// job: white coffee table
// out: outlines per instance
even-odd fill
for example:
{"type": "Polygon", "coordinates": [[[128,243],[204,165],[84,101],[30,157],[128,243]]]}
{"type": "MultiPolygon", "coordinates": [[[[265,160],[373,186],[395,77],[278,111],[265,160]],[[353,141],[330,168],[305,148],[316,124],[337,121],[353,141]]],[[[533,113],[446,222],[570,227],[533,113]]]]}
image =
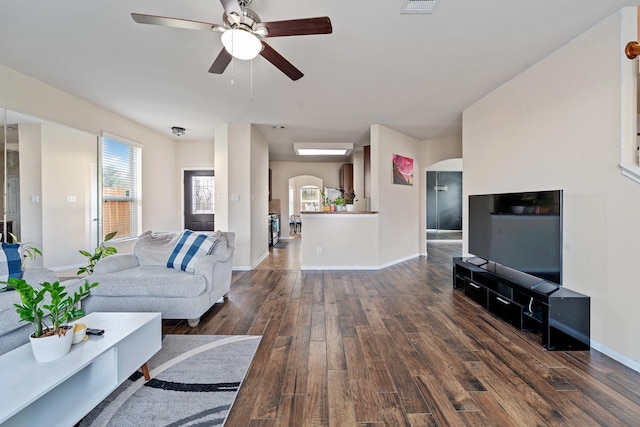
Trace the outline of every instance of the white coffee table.
{"type": "Polygon", "coordinates": [[[65,425],[73,426],[156,353],[161,347],[162,330],[160,313],[91,313],[80,320],[90,328],[105,329],[104,336],[92,336],[86,341],[72,346],[70,353],[58,360],[42,363],[35,362],[29,343],[0,357],[0,425],[5,426],[65,425]]]}

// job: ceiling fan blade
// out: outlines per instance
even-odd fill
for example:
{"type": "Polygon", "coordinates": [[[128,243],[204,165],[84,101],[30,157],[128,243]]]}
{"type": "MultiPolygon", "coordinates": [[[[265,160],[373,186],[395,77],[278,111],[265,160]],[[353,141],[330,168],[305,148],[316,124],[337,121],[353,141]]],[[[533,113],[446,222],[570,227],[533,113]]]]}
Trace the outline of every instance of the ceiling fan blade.
{"type": "Polygon", "coordinates": [[[329,17],[323,17],[289,20],[264,22],[257,27],[263,27],[268,30],[267,37],[295,36],[300,35],[328,34],[332,33],[332,25],[329,17]]]}
{"type": "Polygon", "coordinates": [[[261,41],[263,48],[260,54],[262,56],[279,69],[290,78],[295,81],[301,78],[304,74],[294,66],[287,60],[270,46],[263,41],[261,41]]]}
{"type": "Polygon", "coordinates": [[[224,47],[220,52],[218,56],[217,56],[209,70],[210,73],[221,74],[223,73],[232,59],[232,57],[224,47]]]}
{"type": "Polygon", "coordinates": [[[220,0],[221,3],[227,15],[231,15],[231,13],[235,13],[238,17],[242,16],[242,12],[239,4],[237,0],[220,0]]]}
{"type": "Polygon", "coordinates": [[[176,18],[158,16],[134,13],[131,13],[133,20],[138,23],[158,25],[170,27],[208,31],[224,31],[225,27],[218,24],[195,21],[176,18]]]}

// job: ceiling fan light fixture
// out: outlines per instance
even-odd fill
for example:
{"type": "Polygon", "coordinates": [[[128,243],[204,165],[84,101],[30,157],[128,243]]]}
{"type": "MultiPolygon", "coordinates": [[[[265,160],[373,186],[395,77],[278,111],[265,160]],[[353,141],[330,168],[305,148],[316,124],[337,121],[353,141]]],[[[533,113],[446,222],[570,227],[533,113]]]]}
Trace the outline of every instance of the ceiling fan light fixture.
{"type": "Polygon", "coordinates": [[[349,155],[353,149],[353,143],[294,143],[294,150],[297,155],[335,155],[342,156],[349,155]]]}
{"type": "Polygon", "coordinates": [[[228,53],[234,57],[241,60],[249,60],[254,58],[259,54],[262,49],[262,44],[258,37],[246,30],[237,28],[233,28],[224,32],[221,37],[222,44],[228,53]]]}

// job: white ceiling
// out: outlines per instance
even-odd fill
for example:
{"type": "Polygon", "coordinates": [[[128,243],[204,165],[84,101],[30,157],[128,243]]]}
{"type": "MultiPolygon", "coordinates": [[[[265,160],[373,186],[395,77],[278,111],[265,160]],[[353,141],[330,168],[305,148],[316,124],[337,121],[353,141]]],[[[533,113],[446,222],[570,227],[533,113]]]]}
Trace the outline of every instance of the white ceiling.
{"type": "Polygon", "coordinates": [[[293,142],[353,142],[361,146],[368,140],[370,124],[383,124],[420,140],[460,134],[462,110],[623,6],[640,4],[640,0],[441,0],[434,14],[426,15],[399,14],[404,0],[254,0],[250,7],[265,21],[330,16],[333,26],[333,34],[267,39],[268,43],[306,75],[295,83],[263,58],[232,62],[222,76],[207,72],[221,48],[220,33],[206,32],[137,24],[130,17],[131,11],[222,24],[223,9],[219,0],[55,0],[5,0],[0,3],[0,63],[171,136],[171,126],[185,127],[187,135],[174,139],[213,140],[215,127],[228,122],[254,123],[269,142],[271,160],[293,159],[293,142]]]}

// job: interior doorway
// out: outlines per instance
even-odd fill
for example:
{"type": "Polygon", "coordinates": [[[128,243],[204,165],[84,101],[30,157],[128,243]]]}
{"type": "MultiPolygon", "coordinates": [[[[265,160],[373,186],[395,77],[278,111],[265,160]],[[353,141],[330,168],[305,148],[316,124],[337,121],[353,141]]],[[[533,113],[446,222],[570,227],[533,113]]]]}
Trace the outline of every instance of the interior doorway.
{"type": "Polygon", "coordinates": [[[426,221],[427,227],[427,240],[462,240],[462,172],[458,171],[427,171],[426,175],[427,189],[427,207],[426,211],[427,215],[426,221]]]}
{"type": "Polygon", "coordinates": [[[184,172],[183,180],[184,208],[184,228],[196,231],[215,231],[215,225],[214,221],[215,207],[214,201],[215,197],[214,170],[188,170],[184,172]]]}

